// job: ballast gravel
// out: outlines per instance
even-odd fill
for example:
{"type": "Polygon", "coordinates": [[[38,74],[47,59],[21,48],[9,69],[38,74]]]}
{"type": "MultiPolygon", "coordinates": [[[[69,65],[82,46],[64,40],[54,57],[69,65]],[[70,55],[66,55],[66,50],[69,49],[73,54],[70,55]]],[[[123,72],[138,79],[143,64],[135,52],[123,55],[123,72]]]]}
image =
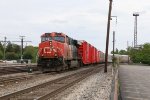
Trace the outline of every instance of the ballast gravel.
{"type": "Polygon", "coordinates": [[[111,85],[113,77],[111,71],[111,67],[108,68],[108,73],[104,73],[103,70],[98,73],[94,75],[90,76],[77,84],[70,88],[66,90],[62,93],[58,95],[51,99],[49,100],[109,100],[110,98],[111,89],[111,85]]]}
{"type": "MultiPolygon", "coordinates": [[[[102,69],[98,74],[92,75],[68,89],[54,97],[55,98],[49,99],[52,100],[109,100],[111,91],[112,76],[111,73],[111,68],[109,65],[108,69],[108,73],[104,73],[102,69]]],[[[16,82],[12,84],[1,86],[0,87],[0,96],[6,95],[17,91],[21,90],[47,82],[55,79],[69,75],[80,71],[88,69],[90,67],[81,68],[80,69],[66,72],[57,74],[37,74],[37,75],[33,73],[31,74],[25,73],[23,74],[24,76],[25,74],[29,75],[33,75],[33,77],[31,79],[22,81],[20,82],[16,82]]],[[[20,74],[15,74],[18,75],[23,75],[20,74]]],[[[14,76],[16,75],[11,75],[14,76]]]]}
{"type": "Polygon", "coordinates": [[[30,79],[25,80],[18,82],[17,81],[8,85],[0,85],[0,96],[2,96],[13,93],[14,92],[25,89],[31,87],[47,82],[55,79],[69,75],[80,71],[88,69],[90,67],[83,67],[85,68],[81,68],[77,70],[68,71],[66,72],[56,74],[58,73],[50,73],[42,74],[30,73],[26,73],[14,74],[16,75],[12,74],[3,76],[0,77],[6,77],[4,78],[9,77],[13,77],[11,76],[15,77],[15,75],[17,76],[21,75],[19,76],[23,75],[32,76],[32,78],[30,79]]]}

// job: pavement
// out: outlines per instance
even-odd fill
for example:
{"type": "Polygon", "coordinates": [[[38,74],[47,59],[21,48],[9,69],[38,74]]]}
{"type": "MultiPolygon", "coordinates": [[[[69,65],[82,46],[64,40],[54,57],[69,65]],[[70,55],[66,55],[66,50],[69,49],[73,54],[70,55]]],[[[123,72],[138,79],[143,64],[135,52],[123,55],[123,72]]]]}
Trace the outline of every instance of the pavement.
{"type": "Polygon", "coordinates": [[[121,95],[122,100],[150,100],[150,66],[138,65],[120,65],[119,71],[119,75],[121,95]]]}

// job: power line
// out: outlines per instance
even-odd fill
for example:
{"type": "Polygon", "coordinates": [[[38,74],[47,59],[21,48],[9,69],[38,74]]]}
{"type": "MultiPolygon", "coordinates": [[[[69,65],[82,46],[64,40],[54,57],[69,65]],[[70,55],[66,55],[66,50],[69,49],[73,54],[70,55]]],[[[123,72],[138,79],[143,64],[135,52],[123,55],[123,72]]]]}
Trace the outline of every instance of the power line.
{"type": "Polygon", "coordinates": [[[30,41],[24,41],[25,36],[20,36],[21,40],[22,41],[11,41],[14,42],[21,42],[21,62],[23,59],[23,48],[24,42],[32,42],[30,41]]]}

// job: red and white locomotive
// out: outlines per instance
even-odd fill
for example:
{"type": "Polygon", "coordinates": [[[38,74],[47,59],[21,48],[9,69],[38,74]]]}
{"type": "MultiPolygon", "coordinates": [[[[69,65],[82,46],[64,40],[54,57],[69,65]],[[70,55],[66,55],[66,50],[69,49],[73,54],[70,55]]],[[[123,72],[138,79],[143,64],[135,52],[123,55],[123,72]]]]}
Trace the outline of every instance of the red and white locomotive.
{"type": "Polygon", "coordinates": [[[38,59],[37,63],[39,68],[44,72],[45,71],[50,71],[48,70],[54,71],[58,71],[68,69],[72,67],[76,67],[86,65],[99,63],[103,63],[104,61],[104,53],[98,50],[93,46],[87,42],[85,41],[80,41],[73,39],[69,37],[63,33],[51,32],[53,33],[44,33],[41,37],[41,43],[39,44],[38,55],[38,59]]]}

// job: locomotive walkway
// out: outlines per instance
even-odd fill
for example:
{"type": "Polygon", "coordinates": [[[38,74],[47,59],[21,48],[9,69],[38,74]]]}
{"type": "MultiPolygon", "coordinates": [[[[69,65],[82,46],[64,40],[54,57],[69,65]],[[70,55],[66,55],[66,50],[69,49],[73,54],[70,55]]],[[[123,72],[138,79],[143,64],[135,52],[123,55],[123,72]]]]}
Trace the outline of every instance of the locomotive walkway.
{"type": "Polygon", "coordinates": [[[150,66],[136,65],[120,65],[119,72],[119,77],[120,83],[121,89],[120,87],[121,92],[121,96],[122,100],[150,100],[150,66]]]}

